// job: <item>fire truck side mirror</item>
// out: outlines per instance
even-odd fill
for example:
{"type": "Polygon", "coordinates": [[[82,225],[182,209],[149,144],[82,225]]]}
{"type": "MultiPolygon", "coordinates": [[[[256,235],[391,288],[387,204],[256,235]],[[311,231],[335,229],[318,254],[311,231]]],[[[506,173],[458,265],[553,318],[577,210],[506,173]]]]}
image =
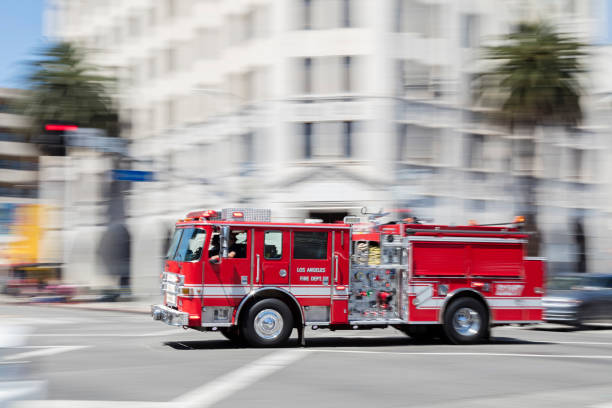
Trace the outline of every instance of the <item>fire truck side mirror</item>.
{"type": "Polygon", "coordinates": [[[224,258],[228,256],[229,240],[230,229],[229,226],[222,226],[221,229],[220,237],[220,241],[221,257],[224,258]]]}

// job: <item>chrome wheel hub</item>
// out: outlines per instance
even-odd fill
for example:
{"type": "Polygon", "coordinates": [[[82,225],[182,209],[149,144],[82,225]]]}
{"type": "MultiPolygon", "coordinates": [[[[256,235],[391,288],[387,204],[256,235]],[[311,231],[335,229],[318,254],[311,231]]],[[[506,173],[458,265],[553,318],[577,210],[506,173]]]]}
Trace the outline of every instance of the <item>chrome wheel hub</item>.
{"type": "Polygon", "coordinates": [[[453,317],[452,321],[454,330],[458,333],[464,336],[472,336],[476,335],[479,331],[481,326],[481,319],[478,313],[474,310],[468,307],[464,307],[456,311],[453,317]]]}
{"type": "Polygon", "coordinates": [[[279,312],[273,309],[264,309],[257,314],[254,321],[254,328],[258,336],[268,340],[277,338],[281,334],[283,327],[283,319],[279,312]]]}

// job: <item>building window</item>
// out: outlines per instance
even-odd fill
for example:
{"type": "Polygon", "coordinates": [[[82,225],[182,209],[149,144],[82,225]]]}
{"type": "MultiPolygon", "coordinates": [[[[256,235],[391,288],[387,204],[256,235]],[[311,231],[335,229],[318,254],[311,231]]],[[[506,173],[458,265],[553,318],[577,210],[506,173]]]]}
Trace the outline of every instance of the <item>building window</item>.
{"type": "Polygon", "coordinates": [[[438,67],[420,63],[414,60],[397,60],[397,91],[400,96],[433,97],[439,93],[440,89],[440,70],[438,67]]]}
{"type": "Polygon", "coordinates": [[[302,5],[302,29],[306,30],[310,30],[312,27],[312,0],[303,0],[302,5]]]}
{"type": "Polygon", "coordinates": [[[441,6],[436,4],[427,4],[418,0],[396,0],[394,14],[395,17],[394,28],[396,32],[408,32],[416,34],[426,38],[439,37],[441,29],[439,18],[441,11],[441,6]]]}
{"type": "Polygon", "coordinates": [[[351,27],[351,0],[341,0],[342,2],[342,27],[351,27]]]}
{"type": "Polygon", "coordinates": [[[473,199],[469,199],[465,201],[465,209],[469,211],[485,212],[486,210],[486,201],[484,200],[473,199]]]}
{"type": "Polygon", "coordinates": [[[347,92],[351,92],[352,89],[351,84],[352,77],[351,76],[351,56],[344,56],[342,62],[343,60],[342,69],[342,73],[343,91],[347,92]]]}
{"type": "Polygon", "coordinates": [[[348,158],[352,156],[352,140],[353,122],[349,121],[345,121],[344,124],[344,156],[348,158]]]}
{"type": "Polygon", "coordinates": [[[242,159],[241,164],[241,176],[245,176],[250,174],[254,167],[255,158],[254,141],[254,134],[251,132],[241,136],[241,145],[243,149],[242,159]]]}
{"type": "Polygon", "coordinates": [[[360,58],[353,56],[325,56],[323,57],[315,57],[297,58],[293,64],[294,69],[297,73],[295,81],[295,92],[301,94],[315,94],[319,95],[326,94],[334,94],[350,92],[354,92],[356,87],[356,81],[355,68],[359,68],[360,58]]]}
{"type": "Polygon", "coordinates": [[[398,153],[398,157],[399,161],[419,164],[432,164],[435,160],[437,147],[440,139],[440,129],[420,126],[415,125],[401,124],[398,130],[399,134],[398,153]]]}
{"type": "Polygon", "coordinates": [[[462,48],[477,48],[479,45],[479,17],[474,14],[463,14],[461,21],[461,44],[462,48]]]}
{"type": "Polygon", "coordinates": [[[484,169],[484,148],[485,142],[484,135],[476,134],[468,134],[467,137],[466,160],[465,164],[467,168],[474,169],[484,169]]]}
{"type": "Polygon", "coordinates": [[[293,259],[315,259],[322,260],[327,259],[327,244],[328,232],[315,232],[297,231],[294,232],[293,253],[293,259]]]}
{"type": "Polygon", "coordinates": [[[304,158],[309,159],[312,157],[312,132],[313,124],[311,123],[303,123],[302,125],[303,129],[302,131],[304,139],[304,158]]]}
{"type": "Polygon", "coordinates": [[[303,61],[303,91],[306,95],[312,92],[312,58],[304,58],[303,61]]]}
{"type": "Polygon", "coordinates": [[[305,123],[302,124],[302,129],[304,140],[304,159],[319,158],[350,158],[353,154],[353,135],[355,131],[355,122],[349,121],[338,122],[336,121],[325,121],[327,122],[305,123]]]}
{"type": "Polygon", "coordinates": [[[568,162],[566,167],[567,169],[567,177],[571,179],[578,180],[583,179],[582,174],[584,150],[573,148],[568,148],[567,151],[568,162]]]}

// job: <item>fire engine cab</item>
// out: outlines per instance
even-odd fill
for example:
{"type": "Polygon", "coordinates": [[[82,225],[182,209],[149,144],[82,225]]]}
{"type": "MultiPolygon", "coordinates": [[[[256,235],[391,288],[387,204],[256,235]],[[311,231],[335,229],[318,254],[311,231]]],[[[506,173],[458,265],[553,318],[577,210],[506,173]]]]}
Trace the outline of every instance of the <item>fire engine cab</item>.
{"type": "Polygon", "coordinates": [[[457,344],[477,343],[488,339],[491,326],[541,322],[544,269],[544,259],[525,257],[525,250],[528,234],[521,232],[518,224],[498,226],[446,226],[399,222],[383,224],[362,224],[359,217],[346,217],[342,224],[270,222],[270,210],[229,208],[221,211],[194,211],[178,222],[167,254],[161,283],[164,303],[150,307],[153,318],[171,325],[205,331],[218,331],[233,341],[244,341],[253,346],[277,346],[286,343],[295,327],[302,345],[305,326],[335,330],[393,327],[415,337],[431,336],[438,332],[457,344]]]}

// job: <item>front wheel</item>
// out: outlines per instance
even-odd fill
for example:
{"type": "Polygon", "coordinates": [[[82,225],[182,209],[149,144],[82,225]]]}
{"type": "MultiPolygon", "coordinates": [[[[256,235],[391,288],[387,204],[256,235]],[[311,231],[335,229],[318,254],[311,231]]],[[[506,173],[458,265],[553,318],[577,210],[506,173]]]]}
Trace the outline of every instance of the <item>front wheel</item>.
{"type": "Polygon", "coordinates": [[[274,347],[284,345],[289,338],[293,327],[293,317],[291,311],[285,303],[278,299],[264,299],[253,305],[248,311],[242,325],[242,332],[245,339],[251,346],[260,347],[274,347]]]}
{"type": "Polygon", "coordinates": [[[237,327],[229,327],[227,328],[223,328],[218,331],[227,339],[234,343],[239,343],[241,342],[241,338],[237,327]]]}
{"type": "Polygon", "coordinates": [[[481,342],[488,337],[488,327],[489,321],[488,314],[482,302],[472,298],[465,297],[453,301],[446,310],[444,314],[444,331],[450,341],[455,344],[472,344],[481,342]]]}

